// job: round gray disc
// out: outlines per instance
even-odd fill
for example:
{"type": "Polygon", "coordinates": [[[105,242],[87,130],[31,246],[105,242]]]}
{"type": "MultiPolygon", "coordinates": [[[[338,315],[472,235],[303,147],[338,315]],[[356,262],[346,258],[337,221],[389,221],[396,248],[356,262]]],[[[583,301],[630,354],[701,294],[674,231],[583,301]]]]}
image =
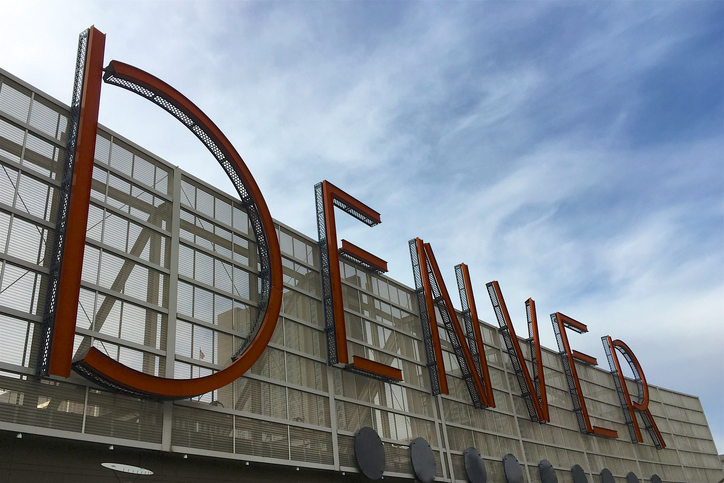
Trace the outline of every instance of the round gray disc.
{"type": "Polygon", "coordinates": [[[615,481],[611,472],[606,468],[605,468],[601,470],[600,474],[602,483],[615,483],[615,481]]]}
{"type": "Polygon", "coordinates": [[[547,460],[543,458],[538,465],[539,472],[540,478],[542,483],[559,483],[554,469],[551,463],[547,460]]]}
{"type": "Polygon", "coordinates": [[[633,472],[629,472],[626,477],[627,483],[640,483],[640,481],[637,476],[633,472]]]}
{"type": "Polygon", "coordinates": [[[432,483],[436,475],[436,463],[433,451],[427,441],[421,437],[417,437],[410,444],[410,453],[413,470],[417,478],[423,483],[432,483]]]}
{"type": "Polygon", "coordinates": [[[370,479],[377,480],[382,477],[385,466],[385,457],[384,448],[380,438],[374,429],[367,427],[363,427],[355,434],[354,441],[354,452],[357,463],[361,472],[370,479]]]}
{"type": "Polygon", "coordinates": [[[588,483],[586,475],[584,469],[580,465],[576,464],[571,469],[573,479],[573,483],[588,483]]]}
{"type": "Polygon", "coordinates": [[[511,454],[507,454],[503,459],[503,467],[505,476],[508,483],[524,483],[524,481],[522,469],[516,457],[511,454]]]}
{"type": "Polygon", "coordinates": [[[650,480],[651,482],[652,483],[662,483],[661,479],[657,474],[653,474],[655,475],[652,475],[650,480]]]}
{"type": "Polygon", "coordinates": [[[487,479],[487,473],[484,461],[480,453],[473,447],[468,447],[464,452],[464,467],[469,483],[486,483],[487,479]]]}

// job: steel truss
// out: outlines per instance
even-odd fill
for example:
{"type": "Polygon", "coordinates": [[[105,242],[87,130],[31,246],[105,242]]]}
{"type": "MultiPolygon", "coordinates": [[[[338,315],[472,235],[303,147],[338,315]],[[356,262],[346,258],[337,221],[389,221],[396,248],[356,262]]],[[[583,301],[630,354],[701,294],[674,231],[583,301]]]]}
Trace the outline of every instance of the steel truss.
{"type": "Polygon", "coordinates": [[[51,347],[56,308],[58,299],[58,292],[69,209],[79,125],[86,60],[90,29],[87,29],[79,35],[73,91],[69,115],[65,158],[63,166],[63,173],[59,192],[59,200],[56,221],[56,233],[50,266],[43,321],[39,355],[36,368],[37,377],[47,376],[49,367],[51,347]]]}

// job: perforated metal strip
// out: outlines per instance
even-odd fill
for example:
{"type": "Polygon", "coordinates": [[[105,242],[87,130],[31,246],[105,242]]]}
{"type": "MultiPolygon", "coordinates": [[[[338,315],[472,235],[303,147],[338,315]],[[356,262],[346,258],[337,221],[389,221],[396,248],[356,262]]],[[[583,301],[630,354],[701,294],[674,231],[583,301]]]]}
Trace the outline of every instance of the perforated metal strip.
{"type": "MultiPolygon", "coordinates": [[[[433,395],[439,395],[441,392],[440,382],[437,371],[437,363],[435,357],[435,350],[433,344],[429,317],[426,305],[422,275],[421,266],[417,250],[417,244],[415,239],[409,240],[409,247],[415,284],[415,291],[417,298],[426,356],[426,366],[428,370],[433,395]]],[[[439,361],[440,365],[444,362],[439,361]]]]}
{"type": "Polygon", "coordinates": [[[318,244],[320,256],[320,261],[322,284],[323,300],[325,337],[327,342],[327,356],[329,365],[334,365],[338,363],[338,356],[336,338],[336,333],[334,319],[334,311],[332,295],[331,274],[324,207],[323,182],[315,184],[315,198],[318,233],[318,244]]]}
{"type": "MultiPolygon", "coordinates": [[[[540,422],[532,398],[533,396],[528,389],[522,367],[516,353],[511,336],[510,332],[507,326],[493,283],[485,284],[499,324],[499,331],[503,338],[510,361],[514,369],[515,374],[518,381],[522,396],[529,414],[531,421],[540,422]]],[[[529,321],[529,327],[531,327],[530,314],[528,311],[529,321]]]]}
{"type": "MultiPolygon", "coordinates": [[[[135,93],[157,104],[185,125],[207,148],[216,159],[224,170],[236,189],[249,218],[257,243],[261,268],[259,275],[262,281],[262,286],[256,319],[249,334],[256,334],[265,316],[271,290],[270,262],[268,244],[256,206],[249,194],[249,191],[229,160],[225,156],[222,150],[213,140],[210,134],[201,126],[197,124],[186,114],[169,100],[133,82],[116,77],[112,71],[108,71],[104,76],[104,82],[115,85],[135,93]]],[[[252,343],[254,336],[248,336],[231,359],[236,360],[248,347],[252,343]]]]}
{"type": "Polygon", "coordinates": [[[79,37],[73,92],[70,111],[67,135],[66,152],[59,196],[58,210],[56,220],[56,234],[50,268],[43,321],[41,342],[36,372],[38,376],[46,376],[48,372],[49,361],[56,307],[58,298],[58,290],[70,200],[77,142],[86,58],[90,29],[86,29],[79,37]]]}

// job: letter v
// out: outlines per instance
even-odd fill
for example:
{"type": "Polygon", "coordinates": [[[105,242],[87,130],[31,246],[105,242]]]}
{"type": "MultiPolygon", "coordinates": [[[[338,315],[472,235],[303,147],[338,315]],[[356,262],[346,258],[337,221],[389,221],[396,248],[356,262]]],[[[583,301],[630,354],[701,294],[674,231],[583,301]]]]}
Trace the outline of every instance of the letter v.
{"type": "Polygon", "coordinates": [[[532,421],[541,423],[550,422],[546,389],[535,305],[534,301],[530,298],[525,302],[528,325],[529,338],[527,340],[531,352],[534,377],[531,377],[501,291],[497,281],[492,281],[486,285],[503,337],[512,364],[525,402],[532,421]]]}

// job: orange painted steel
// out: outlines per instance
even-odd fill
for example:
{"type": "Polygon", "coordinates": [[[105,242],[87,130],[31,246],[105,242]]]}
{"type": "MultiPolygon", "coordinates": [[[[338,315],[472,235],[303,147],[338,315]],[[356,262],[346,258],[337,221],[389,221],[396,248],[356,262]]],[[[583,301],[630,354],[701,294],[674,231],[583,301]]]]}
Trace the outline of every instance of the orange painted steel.
{"type": "Polygon", "coordinates": [[[592,426],[592,432],[595,434],[606,437],[610,438],[614,438],[614,439],[618,437],[618,435],[617,431],[609,429],[596,426],[592,426]]]}
{"type": "Polygon", "coordinates": [[[581,352],[574,350],[572,352],[575,359],[587,364],[593,365],[597,365],[597,360],[596,358],[581,352]]]}
{"type": "Polygon", "coordinates": [[[81,363],[83,368],[121,387],[162,398],[188,398],[209,392],[224,386],[239,378],[254,364],[264,351],[275,329],[280,310],[282,298],[282,268],[280,247],[271,215],[262,194],[251,173],[232,144],[213,122],[192,102],[172,87],[150,74],[134,67],[117,61],[112,61],[109,67],[114,70],[116,77],[131,81],[171,101],[199,126],[204,128],[244,183],[250,197],[256,206],[261,224],[268,244],[270,280],[270,293],[265,314],[260,327],[248,348],[232,363],[224,369],[209,376],[192,379],[174,379],[157,377],[134,370],[110,358],[95,348],[90,349],[81,363]]]}
{"type": "Polygon", "coordinates": [[[353,368],[366,372],[380,375],[391,380],[402,381],[402,373],[399,369],[374,361],[355,355],[353,358],[353,368]]]}
{"type": "MultiPolygon", "coordinates": [[[[334,203],[335,199],[352,208],[376,224],[381,222],[380,214],[355,198],[325,180],[322,184],[323,202],[330,273],[335,330],[335,338],[337,350],[337,363],[345,365],[349,364],[349,360],[342,293],[339,254],[337,243],[336,223],[334,211],[334,203]]],[[[386,262],[379,258],[343,240],[343,250],[350,251],[356,257],[372,265],[372,261],[383,264],[386,272],[386,262]]],[[[378,363],[366,365],[369,369],[363,369],[354,364],[355,368],[386,377],[390,371],[397,371],[397,369],[378,363]]],[[[401,372],[398,380],[402,380],[401,372]]]]}
{"type": "MultiPolygon", "coordinates": [[[[555,314],[568,361],[577,392],[579,403],[586,427],[586,432],[615,438],[619,435],[616,431],[605,428],[596,427],[592,426],[583,394],[580,381],[575,365],[573,352],[570,346],[567,335],[566,328],[569,327],[580,333],[584,333],[588,331],[585,325],[557,311],[555,314]]],[[[578,353],[585,356],[592,357],[581,353],[578,353]]]]}
{"type": "Polygon", "coordinates": [[[326,184],[327,190],[331,192],[334,198],[347,205],[354,208],[357,211],[371,220],[376,224],[381,223],[381,217],[379,213],[367,205],[363,203],[326,180],[323,182],[326,184]]]}
{"type": "Polygon", "coordinates": [[[372,267],[382,272],[388,272],[388,265],[386,261],[349,242],[343,239],[342,242],[342,246],[339,251],[347,254],[353,258],[364,262],[368,264],[372,267]]]}
{"type": "Polygon", "coordinates": [[[488,367],[482,335],[472,288],[468,267],[465,263],[461,263],[462,274],[471,317],[473,324],[473,332],[478,351],[484,386],[485,393],[480,395],[484,405],[488,407],[495,407],[495,403],[493,390],[488,367]]]}
{"type": "Polygon", "coordinates": [[[435,306],[432,297],[432,292],[423,241],[419,238],[416,238],[416,245],[426,305],[432,340],[436,362],[436,367],[441,393],[445,394],[449,394],[449,390],[444,365],[438,327],[435,312],[435,306]]]}
{"type": "Polygon", "coordinates": [[[322,182],[323,192],[323,200],[330,273],[335,330],[335,334],[337,353],[337,362],[340,364],[349,364],[347,345],[346,328],[344,320],[343,300],[341,286],[341,277],[339,263],[339,257],[337,245],[336,223],[334,213],[334,197],[336,191],[340,191],[333,185],[326,180],[322,182]]]}
{"type": "Polygon", "coordinates": [[[75,334],[89,206],[99,110],[105,42],[105,34],[91,26],[88,39],[75,157],[72,184],[69,203],[61,269],[58,284],[58,292],[48,369],[48,374],[64,377],[70,376],[75,334]]]}
{"type": "Polygon", "coordinates": [[[633,424],[637,439],[639,442],[643,442],[642,435],[638,423],[630,395],[623,374],[618,357],[615,351],[615,346],[610,336],[606,336],[606,339],[612,354],[619,380],[622,386],[628,410],[630,414],[633,424]]]}
{"type": "Polygon", "coordinates": [[[663,448],[667,447],[656,424],[653,416],[648,408],[649,404],[649,390],[647,382],[641,366],[631,349],[622,341],[618,339],[614,341],[610,336],[605,336],[610,349],[624,394],[628,408],[630,412],[635,431],[639,442],[643,442],[643,440],[638,422],[634,410],[645,412],[658,439],[663,448]],[[617,348],[629,356],[640,376],[644,392],[642,401],[633,401],[630,395],[620,364],[615,348],[617,348]]]}
{"type": "Polygon", "coordinates": [[[530,307],[537,367],[539,377],[540,399],[538,399],[533,381],[528,370],[526,362],[523,354],[511,319],[498,282],[493,280],[492,284],[508,329],[515,352],[520,364],[527,387],[537,415],[539,420],[550,422],[549,407],[547,399],[547,395],[545,379],[537,320],[537,314],[534,301],[531,297],[528,300],[530,307]]]}
{"type": "Polygon", "coordinates": [[[332,302],[334,317],[336,346],[337,350],[337,362],[345,365],[349,363],[347,346],[346,327],[344,320],[344,315],[339,258],[337,243],[336,224],[334,213],[334,197],[341,191],[326,180],[322,182],[324,212],[329,261],[332,296],[332,302]]]}
{"type": "Polygon", "coordinates": [[[476,390],[481,399],[485,402],[485,390],[482,382],[478,374],[469,348],[465,341],[465,335],[460,325],[440,271],[430,244],[425,242],[424,249],[441,293],[453,326],[455,332],[459,341],[466,363],[470,369],[470,373],[476,390]]]}

